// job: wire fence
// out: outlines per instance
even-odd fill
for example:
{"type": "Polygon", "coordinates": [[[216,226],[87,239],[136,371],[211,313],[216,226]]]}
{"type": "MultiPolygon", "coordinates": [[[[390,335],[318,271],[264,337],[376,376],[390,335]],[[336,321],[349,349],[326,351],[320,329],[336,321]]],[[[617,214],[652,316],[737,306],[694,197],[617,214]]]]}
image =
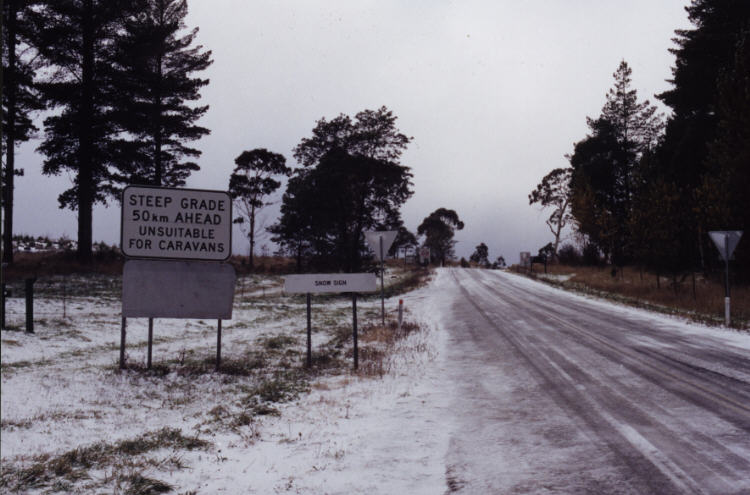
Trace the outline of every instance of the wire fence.
{"type": "MultiPolygon", "coordinates": [[[[32,288],[33,298],[32,304],[33,320],[39,321],[48,320],[64,320],[78,316],[76,299],[84,297],[89,299],[93,298],[112,305],[120,304],[122,293],[122,277],[115,275],[89,275],[60,275],[41,277],[33,280],[32,288]]],[[[27,294],[27,279],[17,279],[4,282],[5,296],[2,302],[4,309],[4,328],[11,330],[24,330],[26,326],[27,314],[26,298],[27,294]]],[[[249,298],[260,298],[271,297],[280,293],[281,289],[279,282],[265,277],[251,275],[238,277],[235,288],[236,301],[243,301],[249,298]]]]}

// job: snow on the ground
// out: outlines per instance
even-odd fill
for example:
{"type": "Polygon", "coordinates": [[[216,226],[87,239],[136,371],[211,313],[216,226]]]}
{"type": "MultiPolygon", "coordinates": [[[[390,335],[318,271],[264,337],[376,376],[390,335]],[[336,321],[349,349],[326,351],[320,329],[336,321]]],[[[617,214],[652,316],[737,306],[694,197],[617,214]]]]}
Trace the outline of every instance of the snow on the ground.
{"type": "Polygon", "coordinates": [[[675,332],[696,337],[720,340],[727,345],[735,346],[739,349],[750,349],[750,332],[737,330],[721,326],[710,326],[694,322],[684,317],[655,312],[613,301],[571,291],[541,283],[529,278],[505,271],[502,275],[520,287],[535,291],[542,297],[546,293],[558,294],[576,301],[584,301],[611,314],[641,320],[647,325],[652,325],[662,328],[668,328],[675,332]]]}
{"type": "MultiPolygon", "coordinates": [[[[276,405],[281,415],[256,417],[249,425],[236,429],[215,427],[206,419],[219,405],[231,408],[243,383],[228,384],[219,374],[203,374],[189,380],[172,374],[162,377],[117,372],[120,333],[119,300],[77,297],[67,300],[67,320],[56,316],[60,300],[37,298],[35,312],[46,317],[33,336],[20,331],[2,331],[2,440],[0,447],[3,466],[29,467],[39,454],[57,455],[101,441],[112,443],[166,427],[180,428],[186,436],[196,432],[213,445],[207,450],[179,451],[181,469],[160,467],[144,474],[173,485],[177,493],[296,493],[439,493],[445,489],[444,457],[450,432],[443,425],[446,405],[440,359],[445,336],[437,320],[439,283],[404,295],[405,320],[419,323],[422,329],[399,341],[382,377],[346,373],[313,379],[310,392],[289,403],[276,405]]],[[[304,346],[304,302],[279,296],[276,309],[236,303],[233,319],[223,325],[223,359],[255,343],[260,335],[293,335],[301,351],[304,346]]],[[[188,354],[210,356],[215,350],[216,323],[209,321],[156,319],[155,328],[154,362],[188,354]]],[[[143,318],[128,321],[127,342],[129,362],[145,362],[147,326],[143,318]]],[[[339,300],[323,302],[326,316],[344,324],[351,319],[351,303],[339,300]]],[[[278,280],[258,280],[254,288],[244,288],[246,294],[256,296],[265,288],[273,296],[280,285],[278,280]]],[[[379,298],[359,303],[360,323],[363,327],[367,315],[379,314],[379,298]]],[[[23,313],[22,299],[10,299],[8,308],[11,313],[23,313]]],[[[395,316],[399,297],[385,301],[391,318],[395,316]]],[[[317,349],[325,337],[313,331],[313,345],[317,349]]],[[[322,311],[314,299],[313,318],[322,311]]],[[[91,477],[108,475],[91,471],[91,477]]]]}

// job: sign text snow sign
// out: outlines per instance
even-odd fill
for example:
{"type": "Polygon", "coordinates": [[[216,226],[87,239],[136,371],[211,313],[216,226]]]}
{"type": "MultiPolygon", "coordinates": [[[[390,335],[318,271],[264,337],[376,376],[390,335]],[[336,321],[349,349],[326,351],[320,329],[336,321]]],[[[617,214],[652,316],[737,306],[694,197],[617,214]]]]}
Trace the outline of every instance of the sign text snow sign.
{"type": "Polygon", "coordinates": [[[125,256],[136,258],[173,259],[215,261],[227,261],[231,255],[232,201],[228,192],[189,189],[163,188],[143,186],[129,186],[124,189],[122,199],[121,250],[125,256]]]}
{"type": "Polygon", "coordinates": [[[376,289],[376,277],[374,273],[356,273],[350,274],[343,273],[341,274],[299,274],[286,276],[284,282],[284,292],[289,293],[331,293],[354,292],[374,292],[376,289]]]}

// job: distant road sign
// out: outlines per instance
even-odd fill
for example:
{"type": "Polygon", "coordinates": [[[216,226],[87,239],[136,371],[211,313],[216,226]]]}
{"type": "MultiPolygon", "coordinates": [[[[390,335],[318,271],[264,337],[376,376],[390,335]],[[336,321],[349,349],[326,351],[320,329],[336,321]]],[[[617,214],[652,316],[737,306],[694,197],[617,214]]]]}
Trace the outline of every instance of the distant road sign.
{"type": "Polygon", "coordinates": [[[284,286],[285,293],[330,293],[353,292],[374,292],[376,289],[376,277],[374,273],[353,273],[354,274],[303,274],[289,275],[285,277],[284,286]]]}
{"type": "Polygon", "coordinates": [[[430,259],[431,252],[429,247],[424,246],[419,249],[419,254],[420,264],[422,264],[429,263],[430,259]]]}
{"type": "Polygon", "coordinates": [[[381,249],[380,242],[382,237],[382,245],[383,257],[387,256],[388,251],[396,238],[398,231],[366,231],[364,234],[369,247],[375,253],[375,257],[378,261],[382,261],[380,250],[381,249]]]}
{"type": "Polygon", "coordinates": [[[530,252],[520,252],[520,265],[523,267],[530,267],[531,265],[531,256],[530,252]]]}
{"type": "Polygon", "coordinates": [[[743,231],[710,231],[709,235],[716,246],[721,256],[725,261],[730,259],[734,251],[742,236],[743,231]]]}
{"type": "Polygon", "coordinates": [[[228,192],[190,189],[129,186],[124,189],[122,197],[121,250],[126,257],[141,258],[174,259],[212,261],[226,261],[231,255],[232,201],[228,192]]]}

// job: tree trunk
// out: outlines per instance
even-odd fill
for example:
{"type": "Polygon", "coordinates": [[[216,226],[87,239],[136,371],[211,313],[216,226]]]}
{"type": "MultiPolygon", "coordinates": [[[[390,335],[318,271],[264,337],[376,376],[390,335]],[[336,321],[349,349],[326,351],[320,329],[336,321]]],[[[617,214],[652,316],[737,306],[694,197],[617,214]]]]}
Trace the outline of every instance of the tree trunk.
{"type": "Polygon", "coordinates": [[[250,242],[249,263],[249,268],[252,270],[254,267],[254,258],[255,236],[255,204],[251,205],[250,216],[249,221],[250,219],[249,242],[250,242]]]}
{"type": "Polygon", "coordinates": [[[161,105],[162,101],[161,92],[162,70],[162,56],[158,53],[157,60],[157,67],[158,75],[156,83],[155,96],[154,127],[154,141],[155,145],[154,156],[154,181],[156,186],[161,186],[163,181],[162,146],[162,141],[161,118],[162,114],[161,105]]]}
{"type": "Polygon", "coordinates": [[[78,185],[78,244],[77,253],[79,260],[84,263],[91,263],[92,259],[93,200],[94,192],[93,176],[92,135],[93,101],[94,84],[93,80],[94,58],[93,6],[91,0],[84,0],[83,28],[82,37],[83,41],[81,106],[79,114],[78,185]]]}
{"type": "Polygon", "coordinates": [[[15,125],[16,103],[15,73],[16,63],[16,47],[15,43],[17,23],[15,2],[11,1],[8,6],[9,13],[6,37],[8,41],[8,69],[4,75],[5,81],[4,86],[7,92],[7,112],[8,126],[6,132],[6,166],[4,171],[5,177],[5,187],[3,198],[4,219],[3,224],[3,257],[2,261],[9,264],[13,264],[13,248],[12,244],[13,224],[14,182],[15,125]]]}

